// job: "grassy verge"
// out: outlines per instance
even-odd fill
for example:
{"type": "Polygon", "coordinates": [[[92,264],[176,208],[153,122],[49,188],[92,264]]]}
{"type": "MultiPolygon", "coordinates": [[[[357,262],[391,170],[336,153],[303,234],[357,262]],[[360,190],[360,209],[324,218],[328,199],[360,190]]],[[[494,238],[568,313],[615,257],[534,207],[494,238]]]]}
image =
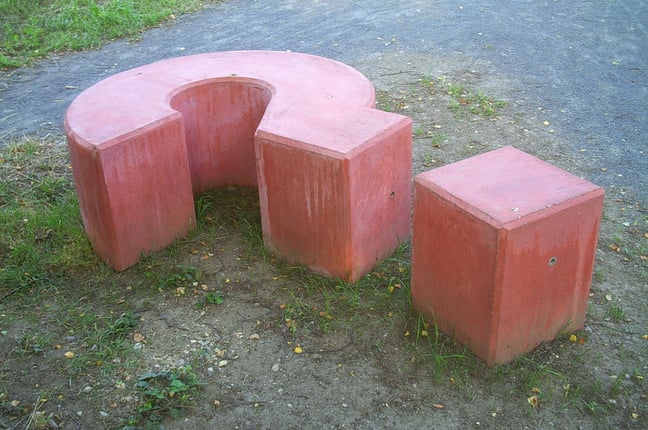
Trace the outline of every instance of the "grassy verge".
{"type": "Polygon", "coordinates": [[[134,37],[144,29],[158,25],[181,14],[197,10],[205,2],[197,0],[45,0],[0,0],[0,68],[10,68],[28,65],[35,59],[44,57],[51,53],[86,49],[99,47],[108,40],[123,37],[134,37]]]}

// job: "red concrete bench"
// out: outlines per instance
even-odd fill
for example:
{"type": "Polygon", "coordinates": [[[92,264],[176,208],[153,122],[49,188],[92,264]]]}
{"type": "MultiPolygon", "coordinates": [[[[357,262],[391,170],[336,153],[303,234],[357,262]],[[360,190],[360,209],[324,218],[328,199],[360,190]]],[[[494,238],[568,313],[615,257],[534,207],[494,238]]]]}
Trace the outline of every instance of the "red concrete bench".
{"type": "Polygon", "coordinates": [[[204,54],[170,59],[123,72],[102,81],[80,94],[66,111],[65,126],[84,227],[96,253],[118,271],[135,264],[140,255],[161,249],[184,235],[195,225],[194,196],[208,189],[226,185],[259,186],[264,243],[270,251],[322,273],[354,282],[409,237],[411,192],[411,120],[406,117],[374,109],[375,96],[372,84],[360,73],[346,65],[325,58],[286,52],[247,51],[204,54]]]}
{"type": "Polygon", "coordinates": [[[489,364],[505,363],[562,333],[580,329],[584,324],[602,209],[604,191],[599,187],[510,146],[420,174],[415,179],[411,293],[414,307],[442,331],[460,341],[489,364]]]}

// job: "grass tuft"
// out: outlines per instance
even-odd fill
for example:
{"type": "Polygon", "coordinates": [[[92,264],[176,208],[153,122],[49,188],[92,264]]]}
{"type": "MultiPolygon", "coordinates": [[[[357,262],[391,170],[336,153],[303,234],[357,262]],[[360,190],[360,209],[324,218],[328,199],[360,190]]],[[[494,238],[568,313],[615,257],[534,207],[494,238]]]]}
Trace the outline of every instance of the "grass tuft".
{"type": "Polygon", "coordinates": [[[134,37],[143,30],[173,19],[178,15],[194,11],[200,8],[203,2],[196,0],[21,0],[0,0],[0,16],[3,21],[0,25],[0,68],[11,68],[29,65],[36,59],[44,57],[51,53],[97,48],[109,40],[124,37],[134,37]]]}

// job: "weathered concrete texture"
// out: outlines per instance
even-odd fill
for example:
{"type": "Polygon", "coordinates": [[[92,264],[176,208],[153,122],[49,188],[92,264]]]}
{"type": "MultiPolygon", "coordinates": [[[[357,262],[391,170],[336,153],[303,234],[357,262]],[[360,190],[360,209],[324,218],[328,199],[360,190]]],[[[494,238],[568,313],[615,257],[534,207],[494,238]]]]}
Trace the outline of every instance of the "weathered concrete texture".
{"type": "Polygon", "coordinates": [[[409,237],[411,170],[411,119],[374,109],[375,96],[372,84],[361,73],[339,62],[304,54],[263,51],[238,51],[181,57],[136,68],[113,76],[94,85],[76,98],[67,112],[65,123],[84,226],[97,253],[119,271],[135,264],[141,254],[158,250],[185,235],[195,223],[193,196],[209,188],[227,185],[259,186],[264,240],[270,250],[295,262],[332,276],[355,281],[409,237]]]}
{"type": "Polygon", "coordinates": [[[412,295],[415,308],[447,334],[456,338],[489,364],[505,363],[560,333],[581,329],[584,323],[603,203],[603,189],[511,147],[501,149],[420,174],[415,181],[415,199],[412,268],[412,295]]]}

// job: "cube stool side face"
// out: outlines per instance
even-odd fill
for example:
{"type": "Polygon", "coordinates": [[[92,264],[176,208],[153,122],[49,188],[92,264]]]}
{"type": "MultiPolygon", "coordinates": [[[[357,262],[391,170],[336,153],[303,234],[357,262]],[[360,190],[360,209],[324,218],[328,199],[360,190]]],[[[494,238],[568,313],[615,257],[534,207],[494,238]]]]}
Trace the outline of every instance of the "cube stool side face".
{"type": "Polygon", "coordinates": [[[491,354],[491,362],[504,363],[535,348],[542,342],[552,340],[561,334],[583,329],[593,271],[603,202],[603,190],[597,190],[571,200],[560,206],[547,210],[544,216],[509,229],[502,230],[506,245],[506,253],[502,267],[502,283],[497,295],[499,313],[494,334],[498,340],[491,354]]]}
{"type": "Polygon", "coordinates": [[[416,178],[415,184],[413,236],[412,241],[412,274],[411,291],[414,308],[424,316],[428,322],[434,324],[444,333],[458,340],[480,357],[487,356],[493,328],[492,323],[494,300],[493,286],[496,282],[497,270],[496,258],[498,231],[449,201],[442,198],[426,184],[416,178]]]}

